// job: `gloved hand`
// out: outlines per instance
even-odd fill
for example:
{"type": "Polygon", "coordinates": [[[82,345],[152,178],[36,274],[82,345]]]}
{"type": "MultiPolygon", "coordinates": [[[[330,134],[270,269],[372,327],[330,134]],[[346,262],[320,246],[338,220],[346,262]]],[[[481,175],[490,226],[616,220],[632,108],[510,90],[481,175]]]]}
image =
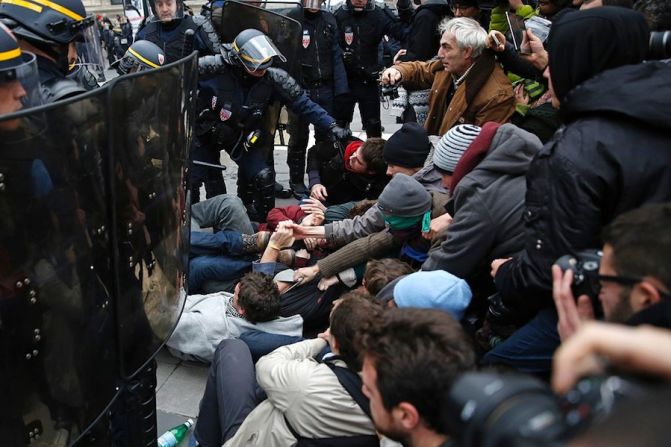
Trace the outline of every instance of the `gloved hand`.
{"type": "Polygon", "coordinates": [[[352,135],[352,134],[351,130],[347,128],[343,128],[334,123],[330,128],[330,131],[333,136],[336,140],[345,141],[349,139],[352,135]]]}

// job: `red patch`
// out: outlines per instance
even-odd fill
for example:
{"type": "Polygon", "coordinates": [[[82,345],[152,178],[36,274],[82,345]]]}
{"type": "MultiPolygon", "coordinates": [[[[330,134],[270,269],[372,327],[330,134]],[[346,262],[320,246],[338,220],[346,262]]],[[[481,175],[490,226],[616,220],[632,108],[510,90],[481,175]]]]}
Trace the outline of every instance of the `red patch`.
{"type": "Polygon", "coordinates": [[[232,113],[230,110],[224,109],[222,108],[220,111],[219,116],[221,121],[226,121],[231,117],[232,113]]]}
{"type": "Polygon", "coordinates": [[[305,49],[309,46],[311,38],[310,40],[310,36],[309,33],[306,29],[304,32],[303,30],[302,43],[304,49],[305,47],[305,49]]]}
{"type": "Polygon", "coordinates": [[[345,35],[345,41],[348,46],[352,44],[353,40],[353,32],[346,32],[345,35]]]}

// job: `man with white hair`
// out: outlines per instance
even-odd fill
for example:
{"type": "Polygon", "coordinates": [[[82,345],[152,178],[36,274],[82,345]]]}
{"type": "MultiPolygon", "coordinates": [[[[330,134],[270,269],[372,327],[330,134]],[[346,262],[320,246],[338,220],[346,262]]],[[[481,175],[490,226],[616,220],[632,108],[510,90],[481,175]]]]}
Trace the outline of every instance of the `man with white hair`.
{"type": "Polygon", "coordinates": [[[442,34],[437,58],[427,62],[410,62],[398,64],[384,71],[382,77],[382,83],[391,85],[401,82],[407,88],[411,90],[431,88],[429,99],[429,110],[425,126],[430,135],[441,135],[457,124],[475,124],[480,126],[489,121],[505,123],[515,110],[514,96],[510,82],[497,63],[492,52],[486,48],[487,33],[474,19],[461,17],[442,21],[439,27],[442,34]]]}

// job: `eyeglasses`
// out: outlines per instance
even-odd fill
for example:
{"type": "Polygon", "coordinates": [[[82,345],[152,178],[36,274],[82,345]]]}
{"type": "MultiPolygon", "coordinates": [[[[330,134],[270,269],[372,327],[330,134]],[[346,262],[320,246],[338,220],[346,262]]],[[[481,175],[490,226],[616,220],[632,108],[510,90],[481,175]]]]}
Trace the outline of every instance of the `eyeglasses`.
{"type": "MultiPolygon", "coordinates": [[[[597,277],[598,281],[603,282],[610,282],[629,287],[633,286],[645,280],[642,278],[625,276],[613,275],[603,275],[599,274],[597,277]]],[[[656,289],[661,297],[665,299],[671,299],[671,292],[665,292],[657,288],[656,289]]]]}

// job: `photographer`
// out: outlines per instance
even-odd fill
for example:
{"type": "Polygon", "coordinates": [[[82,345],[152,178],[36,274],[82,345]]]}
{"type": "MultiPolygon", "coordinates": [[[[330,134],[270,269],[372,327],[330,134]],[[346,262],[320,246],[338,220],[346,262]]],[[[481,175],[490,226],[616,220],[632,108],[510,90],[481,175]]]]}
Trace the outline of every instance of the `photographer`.
{"type": "MultiPolygon", "coordinates": [[[[671,204],[647,206],[621,215],[605,229],[603,236],[604,246],[598,276],[601,286],[598,298],[603,309],[604,320],[613,323],[624,323],[641,311],[662,301],[670,298],[671,272],[668,265],[668,254],[671,250],[671,235],[668,230],[671,225],[671,204]]],[[[572,291],[573,270],[562,272],[560,266],[552,265],[553,283],[553,295],[559,319],[557,327],[561,340],[565,341],[581,327],[584,321],[594,319],[594,309],[588,295],[580,295],[576,300],[572,291]]]]}
{"type": "Polygon", "coordinates": [[[489,121],[506,122],[514,111],[515,104],[511,84],[495,60],[493,53],[486,49],[487,33],[475,20],[467,18],[458,18],[441,22],[440,29],[442,33],[437,59],[429,62],[409,62],[396,65],[383,72],[381,81],[383,85],[401,83],[410,90],[431,88],[429,99],[429,109],[425,127],[430,135],[442,135],[457,124],[472,124],[481,125],[489,121]]]}

